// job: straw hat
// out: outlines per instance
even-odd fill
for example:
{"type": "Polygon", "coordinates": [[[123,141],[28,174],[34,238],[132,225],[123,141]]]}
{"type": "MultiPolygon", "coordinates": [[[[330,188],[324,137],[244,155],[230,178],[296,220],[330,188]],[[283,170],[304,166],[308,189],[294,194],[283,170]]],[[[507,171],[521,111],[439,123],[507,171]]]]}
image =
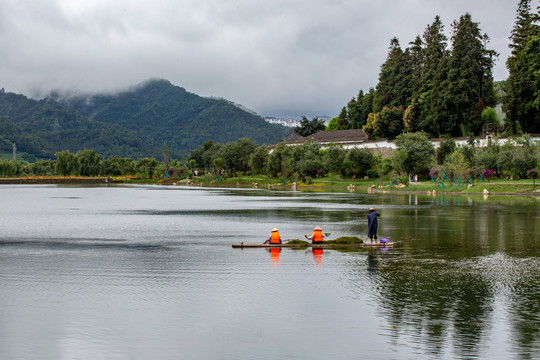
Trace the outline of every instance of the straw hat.
{"type": "Polygon", "coordinates": [[[369,208],[368,211],[369,212],[375,211],[377,210],[373,208],[369,208]]]}
{"type": "Polygon", "coordinates": [[[323,230],[318,226],[317,226],[313,229],[316,230],[323,230]]]}
{"type": "Polygon", "coordinates": [[[274,227],[271,232],[274,232],[279,231],[276,227],[274,227]]]}

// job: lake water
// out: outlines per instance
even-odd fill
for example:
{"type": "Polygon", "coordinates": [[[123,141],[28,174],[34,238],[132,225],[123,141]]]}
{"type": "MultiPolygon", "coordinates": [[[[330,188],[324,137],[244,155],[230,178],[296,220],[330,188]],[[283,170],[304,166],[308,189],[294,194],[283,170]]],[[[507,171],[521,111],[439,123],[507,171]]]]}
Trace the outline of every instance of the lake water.
{"type": "Polygon", "coordinates": [[[369,195],[345,193],[311,193],[242,189],[209,189],[150,186],[89,187],[0,185],[0,359],[535,359],[540,359],[540,198],[525,198],[407,195],[369,195]],[[379,235],[395,242],[394,249],[347,252],[334,250],[315,253],[310,249],[282,249],[273,253],[266,249],[232,249],[231,243],[262,243],[276,225],[285,239],[300,238],[318,224],[333,237],[367,234],[366,209],[373,206],[380,212],[379,235]]]}

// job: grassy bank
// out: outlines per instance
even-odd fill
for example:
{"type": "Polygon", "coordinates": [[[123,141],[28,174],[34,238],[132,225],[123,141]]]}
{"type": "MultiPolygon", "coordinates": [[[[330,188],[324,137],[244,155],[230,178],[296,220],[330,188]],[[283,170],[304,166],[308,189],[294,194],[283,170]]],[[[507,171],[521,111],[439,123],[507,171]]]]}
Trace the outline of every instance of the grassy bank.
{"type": "MultiPolygon", "coordinates": [[[[482,194],[486,190],[491,194],[525,194],[540,195],[540,184],[535,184],[532,179],[513,180],[499,179],[488,181],[476,181],[469,187],[465,184],[453,184],[449,182],[436,183],[429,180],[416,183],[400,184],[394,184],[380,178],[370,179],[363,179],[343,178],[339,176],[332,175],[304,182],[300,181],[296,184],[296,190],[301,191],[346,191],[363,193],[394,192],[425,192],[447,193],[482,194]]],[[[200,176],[193,179],[176,182],[177,185],[190,183],[201,186],[228,186],[268,188],[288,190],[292,190],[294,181],[282,178],[272,178],[261,175],[253,176],[225,177],[217,181],[211,178],[200,176]]],[[[165,183],[176,183],[172,178],[165,183]]]]}
{"type": "MultiPolygon", "coordinates": [[[[324,177],[297,182],[296,191],[331,191],[365,193],[404,192],[427,193],[427,192],[469,194],[483,194],[485,189],[491,194],[540,195],[540,184],[535,184],[532,179],[513,180],[499,179],[488,181],[476,182],[469,187],[465,184],[457,185],[449,182],[437,183],[429,180],[406,184],[392,184],[387,179],[383,181],[379,178],[371,179],[363,179],[343,178],[339,176],[332,175],[324,177]]],[[[262,175],[231,177],[221,177],[218,182],[214,177],[207,176],[197,176],[192,179],[179,179],[174,177],[167,179],[156,179],[138,178],[133,176],[111,177],[100,177],[60,176],[46,177],[42,176],[13,178],[0,178],[0,184],[60,184],[71,183],[75,184],[120,183],[175,185],[181,185],[215,187],[242,187],[267,188],[285,190],[294,190],[294,181],[289,179],[269,177],[262,175]]]]}

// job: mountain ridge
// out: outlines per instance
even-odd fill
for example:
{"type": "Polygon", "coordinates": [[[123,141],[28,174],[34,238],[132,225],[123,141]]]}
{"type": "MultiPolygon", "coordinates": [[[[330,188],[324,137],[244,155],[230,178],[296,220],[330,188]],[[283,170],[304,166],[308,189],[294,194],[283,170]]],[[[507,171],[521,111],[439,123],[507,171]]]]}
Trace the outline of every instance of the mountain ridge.
{"type": "MultiPolygon", "coordinates": [[[[28,152],[37,158],[51,158],[55,152],[63,150],[77,151],[86,148],[93,149],[105,156],[118,156],[135,158],[152,156],[159,157],[164,146],[168,146],[174,156],[185,156],[208,140],[212,140],[217,143],[226,143],[246,136],[259,144],[275,143],[288,131],[285,127],[268,123],[260,116],[244,110],[232,102],[224,99],[206,98],[192,93],[163,79],[151,79],[123,91],[112,94],[79,94],[71,96],[67,93],[51,92],[49,96],[40,100],[32,100],[23,95],[4,92],[0,93],[0,114],[22,132],[37,139],[43,144],[44,150],[40,152],[26,150],[31,147],[24,143],[17,145],[18,149],[28,152]]],[[[10,134],[0,132],[0,140],[6,142],[10,134]]]]}

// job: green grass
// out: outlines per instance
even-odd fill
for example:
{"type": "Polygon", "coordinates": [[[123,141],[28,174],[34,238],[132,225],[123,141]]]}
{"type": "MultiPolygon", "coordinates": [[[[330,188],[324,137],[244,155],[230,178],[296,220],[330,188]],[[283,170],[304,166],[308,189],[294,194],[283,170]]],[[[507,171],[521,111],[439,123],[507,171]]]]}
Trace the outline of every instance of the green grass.
{"type": "MultiPolygon", "coordinates": [[[[404,187],[391,186],[389,181],[385,179],[383,187],[380,178],[366,180],[362,179],[344,178],[340,176],[332,175],[319,178],[315,178],[309,183],[297,182],[297,190],[302,191],[348,191],[349,184],[355,185],[355,193],[365,193],[370,187],[375,186],[376,191],[409,192],[430,192],[434,190],[438,193],[482,193],[485,188],[491,193],[533,193],[540,192],[540,185],[534,188],[532,179],[513,180],[499,179],[492,179],[489,181],[476,181],[472,187],[467,190],[467,184],[463,183],[459,186],[445,181],[442,186],[428,180],[421,181],[417,184],[408,184],[404,187]]],[[[259,187],[264,187],[270,184],[274,186],[282,186],[290,187],[294,180],[289,178],[285,184],[284,177],[273,178],[262,175],[257,175],[253,176],[227,177],[222,178],[220,182],[212,181],[210,176],[199,176],[194,179],[194,183],[213,184],[234,185],[238,184],[245,185],[250,185],[257,183],[259,187]]]]}

